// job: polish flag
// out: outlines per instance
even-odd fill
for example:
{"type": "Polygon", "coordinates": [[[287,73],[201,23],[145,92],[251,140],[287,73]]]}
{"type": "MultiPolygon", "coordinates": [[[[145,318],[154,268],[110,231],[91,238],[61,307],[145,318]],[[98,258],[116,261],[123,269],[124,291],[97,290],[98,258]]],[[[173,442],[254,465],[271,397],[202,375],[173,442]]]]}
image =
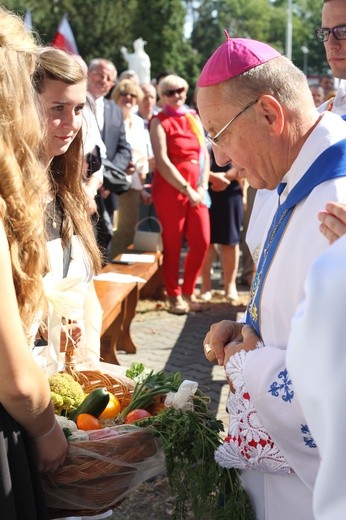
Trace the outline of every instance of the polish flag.
{"type": "Polygon", "coordinates": [[[79,55],[78,49],[76,43],[72,30],[67,18],[67,15],[65,14],[62,19],[57,30],[53,39],[52,44],[55,47],[63,50],[71,54],[79,55]]]}

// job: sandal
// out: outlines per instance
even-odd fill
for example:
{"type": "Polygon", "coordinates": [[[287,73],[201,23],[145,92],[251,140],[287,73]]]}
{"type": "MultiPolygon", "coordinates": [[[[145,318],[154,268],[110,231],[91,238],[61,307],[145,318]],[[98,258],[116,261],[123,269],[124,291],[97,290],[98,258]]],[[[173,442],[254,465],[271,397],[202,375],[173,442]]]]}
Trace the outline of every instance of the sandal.
{"type": "Polygon", "coordinates": [[[167,311],[170,313],[178,315],[183,315],[188,313],[190,309],[189,306],[180,295],[177,296],[167,297],[167,301],[168,305],[167,311]]]}
{"type": "Polygon", "coordinates": [[[203,309],[203,305],[197,301],[196,297],[193,293],[192,295],[183,295],[183,299],[186,303],[188,306],[190,311],[193,312],[201,312],[203,309]]]}

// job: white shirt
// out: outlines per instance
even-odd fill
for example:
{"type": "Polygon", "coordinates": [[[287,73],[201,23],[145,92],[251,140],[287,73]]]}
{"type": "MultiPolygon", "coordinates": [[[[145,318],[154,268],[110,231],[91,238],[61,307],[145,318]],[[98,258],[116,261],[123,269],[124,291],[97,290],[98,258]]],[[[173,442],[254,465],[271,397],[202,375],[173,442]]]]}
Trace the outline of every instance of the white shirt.
{"type": "Polygon", "coordinates": [[[100,132],[104,131],[103,130],[104,124],[104,98],[101,96],[95,100],[96,113],[96,117],[100,132]]]}
{"type": "Polygon", "coordinates": [[[125,119],[125,125],[126,139],[131,148],[132,162],[134,163],[136,170],[133,174],[127,177],[131,183],[131,188],[140,191],[142,190],[143,186],[139,176],[148,173],[149,168],[148,159],[148,133],[145,128],[144,120],[137,115],[131,112],[129,119],[125,119]]]}

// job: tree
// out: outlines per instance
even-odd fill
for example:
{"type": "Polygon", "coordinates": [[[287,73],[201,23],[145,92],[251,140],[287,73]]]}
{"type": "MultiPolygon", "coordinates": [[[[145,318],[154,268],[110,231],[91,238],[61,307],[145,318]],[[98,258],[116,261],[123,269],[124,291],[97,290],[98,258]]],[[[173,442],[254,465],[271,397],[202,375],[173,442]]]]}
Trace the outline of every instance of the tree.
{"type": "MultiPolygon", "coordinates": [[[[192,0],[100,0],[96,2],[92,0],[5,0],[2,5],[23,15],[27,9],[31,9],[34,26],[44,44],[50,43],[63,15],[67,13],[79,50],[86,62],[95,57],[102,56],[114,61],[120,73],[127,65],[120,52],[120,46],[131,47],[134,40],[141,36],[148,42],[146,48],[151,60],[152,78],[165,69],[171,69],[188,80],[191,86],[195,84],[200,69],[212,53],[224,40],[223,30],[227,29],[232,37],[249,37],[267,42],[281,52],[285,51],[288,0],[192,0]],[[186,40],[184,36],[185,17],[188,10],[193,20],[193,29],[190,39],[186,40]]],[[[308,73],[317,74],[328,70],[324,48],[314,38],[314,28],[320,26],[321,4],[315,0],[294,0],[292,22],[293,27],[292,58],[295,64],[303,69],[304,54],[302,48],[308,48],[308,73]]]]}
{"type": "MultiPolygon", "coordinates": [[[[186,1],[190,10],[193,10],[193,17],[195,21],[191,37],[192,45],[198,54],[200,65],[205,62],[215,49],[219,45],[224,41],[223,29],[227,29],[230,35],[234,37],[248,37],[260,40],[270,44],[280,52],[285,53],[288,0],[249,0],[245,3],[241,0],[206,0],[202,2],[186,1]]],[[[292,60],[299,68],[303,69],[304,54],[302,49],[307,47],[309,63],[308,73],[317,74],[328,69],[324,49],[314,38],[314,29],[320,25],[321,7],[315,0],[294,0],[292,18],[293,31],[292,52],[292,60]]]]}
{"type": "Polygon", "coordinates": [[[132,41],[133,35],[137,37],[141,36],[147,41],[146,50],[151,60],[151,71],[153,79],[165,70],[170,70],[183,77],[193,86],[197,79],[199,71],[196,55],[191,46],[184,38],[184,27],[186,15],[186,9],[180,0],[157,0],[139,1],[132,21],[132,30],[127,40],[132,41]]]}
{"type": "Polygon", "coordinates": [[[125,68],[125,63],[120,53],[120,47],[128,38],[131,27],[133,12],[137,6],[137,0],[118,0],[114,3],[107,0],[61,0],[8,0],[3,3],[6,7],[23,15],[26,9],[31,9],[33,25],[45,45],[51,42],[62,16],[66,13],[73,31],[80,54],[87,62],[93,58],[101,56],[114,61],[118,68],[125,68]]]}

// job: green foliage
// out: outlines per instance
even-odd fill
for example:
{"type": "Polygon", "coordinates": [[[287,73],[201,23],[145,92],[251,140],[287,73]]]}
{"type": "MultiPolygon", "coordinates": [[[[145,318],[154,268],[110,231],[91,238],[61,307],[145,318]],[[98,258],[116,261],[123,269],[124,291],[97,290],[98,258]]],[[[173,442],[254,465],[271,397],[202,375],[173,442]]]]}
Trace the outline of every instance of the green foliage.
{"type": "MultiPolygon", "coordinates": [[[[227,30],[232,37],[248,37],[266,42],[273,46],[280,52],[284,53],[286,44],[287,14],[288,1],[284,0],[271,1],[267,0],[250,0],[246,3],[241,0],[204,0],[195,10],[195,21],[191,39],[193,47],[197,49],[200,57],[199,62],[203,64],[217,47],[224,41],[223,29],[227,30]]],[[[292,60],[299,68],[303,69],[304,61],[304,54],[301,47],[308,47],[308,74],[318,74],[328,69],[323,46],[314,39],[314,29],[320,25],[322,3],[314,0],[294,0],[292,18],[292,60]]]]}
{"type": "MultiPolygon", "coordinates": [[[[137,426],[150,428],[162,441],[168,478],[175,497],[175,508],[172,520],[184,520],[189,509],[197,520],[207,519],[220,520],[254,520],[254,515],[248,498],[241,485],[237,471],[222,468],[215,462],[214,452],[222,442],[220,434],[224,429],[223,424],[209,410],[210,398],[198,389],[191,397],[186,412],[171,406],[162,410],[155,416],[137,421],[137,426]]],[[[130,411],[139,408],[145,408],[152,404],[157,396],[177,391],[182,381],[181,375],[177,373],[151,372],[143,379],[136,383],[131,402],[121,413],[117,420],[122,421],[130,411]]],[[[125,375],[138,381],[141,375],[147,373],[142,363],[133,363],[125,375]]]]}
{"type": "Polygon", "coordinates": [[[149,427],[158,436],[162,439],[167,473],[170,485],[175,497],[175,507],[172,520],[181,520],[191,517],[187,514],[191,511],[197,520],[207,519],[222,520],[254,520],[254,514],[248,498],[241,484],[236,470],[221,468],[214,460],[214,451],[222,442],[220,434],[223,430],[223,424],[212,415],[208,409],[209,399],[199,390],[193,399],[194,407],[193,411],[183,411],[170,407],[165,409],[154,417],[143,420],[138,424],[149,427]]]}
{"type": "MultiPolygon", "coordinates": [[[[125,45],[131,53],[133,41],[140,37],[147,41],[146,50],[151,60],[151,74],[153,79],[164,70],[171,70],[187,79],[193,90],[201,68],[218,45],[224,41],[223,29],[227,29],[232,37],[249,37],[267,42],[284,54],[285,50],[288,0],[202,0],[100,0],[96,2],[92,0],[5,0],[1,4],[23,15],[28,8],[32,13],[33,24],[44,44],[50,44],[62,16],[66,13],[73,31],[80,54],[87,62],[96,57],[105,57],[113,61],[120,72],[128,67],[121,54],[120,47],[125,45]],[[193,30],[189,40],[184,35],[184,27],[187,10],[193,18],[193,30]]],[[[304,65],[304,54],[301,47],[308,48],[307,63],[307,73],[324,73],[328,68],[323,45],[315,41],[313,30],[320,25],[322,3],[315,0],[294,0],[292,22],[293,29],[292,58],[295,64],[302,69],[304,65]]]]}

